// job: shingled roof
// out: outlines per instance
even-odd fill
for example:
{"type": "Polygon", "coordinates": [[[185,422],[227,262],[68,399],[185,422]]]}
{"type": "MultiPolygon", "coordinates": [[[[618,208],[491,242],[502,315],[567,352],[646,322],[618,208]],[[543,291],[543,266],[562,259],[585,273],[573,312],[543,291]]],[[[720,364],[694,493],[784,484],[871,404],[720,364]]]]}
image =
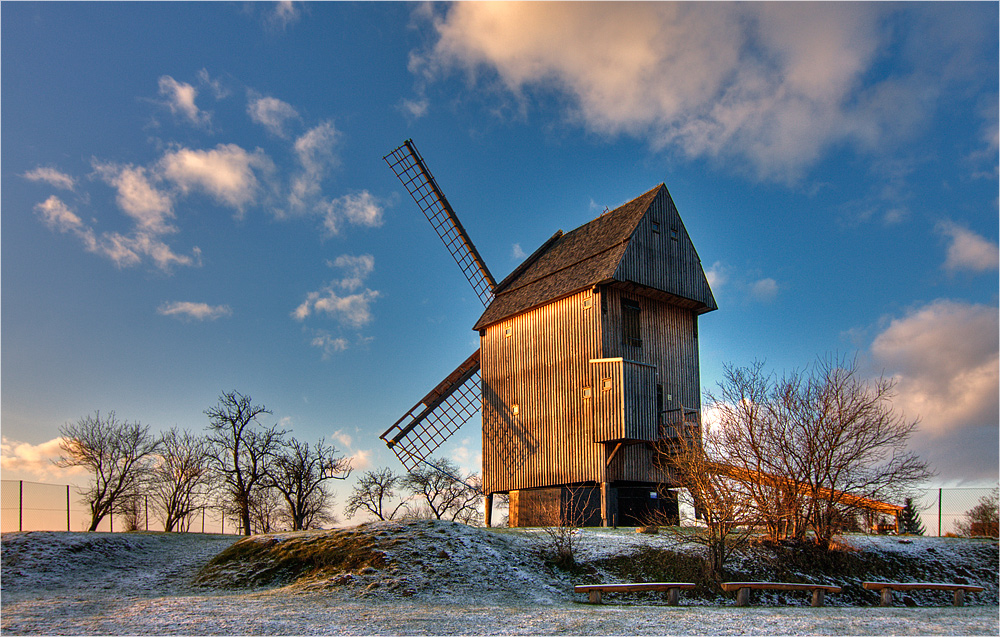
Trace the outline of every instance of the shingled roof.
{"type": "Polygon", "coordinates": [[[666,186],[662,183],[642,195],[566,234],[557,233],[537,250],[494,289],[495,298],[473,328],[478,330],[506,318],[591,286],[612,280],[637,226],[661,191],[667,197],[666,186]]]}

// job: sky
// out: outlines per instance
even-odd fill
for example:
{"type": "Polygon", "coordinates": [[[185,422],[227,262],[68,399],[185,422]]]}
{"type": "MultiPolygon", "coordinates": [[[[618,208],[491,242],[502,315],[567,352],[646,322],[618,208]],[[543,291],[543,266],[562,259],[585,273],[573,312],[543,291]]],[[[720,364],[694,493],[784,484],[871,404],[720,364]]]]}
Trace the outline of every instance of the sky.
{"type": "MultiPolygon", "coordinates": [[[[271,419],[303,441],[326,439],[354,461],[355,472],[400,464],[377,437],[475,349],[482,304],[382,157],[411,137],[498,281],[558,229],[568,231],[663,182],[667,185],[706,270],[720,310],[700,317],[701,386],[715,389],[725,367],[761,362],[780,375],[832,355],[856,360],[864,375],[896,380],[895,409],[921,423],[910,445],[937,471],[932,486],[990,485],[998,480],[998,12],[997,3],[636,3],[5,3],[2,11],[2,164],[0,168],[0,412],[3,478],[84,484],[87,476],[54,467],[60,427],[99,410],[161,430],[175,426],[201,432],[222,391],[238,390],[272,411],[271,419]]],[[[472,421],[441,450],[467,471],[480,470],[482,438],[472,421]]],[[[337,487],[342,504],[351,480],[337,487]]]]}

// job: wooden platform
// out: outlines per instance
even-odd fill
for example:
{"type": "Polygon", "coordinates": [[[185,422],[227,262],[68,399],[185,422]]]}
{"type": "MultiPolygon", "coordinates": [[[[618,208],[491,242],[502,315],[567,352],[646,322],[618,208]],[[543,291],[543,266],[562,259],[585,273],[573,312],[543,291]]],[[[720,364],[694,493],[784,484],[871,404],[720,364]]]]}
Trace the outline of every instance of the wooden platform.
{"type": "Polygon", "coordinates": [[[727,592],[737,591],[737,606],[747,606],[749,602],[749,594],[751,589],[766,590],[777,590],[796,591],[800,590],[813,591],[811,606],[818,607],[823,605],[826,593],[839,593],[842,588],[838,586],[802,583],[753,582],[726,582],[720,585],[727,592]]]}
{"type": "Polygon", "coordinates": [[[667,604],[672,605],[677,605],[679,601],[679,590],[691,590],[696,588],[696,584],[683,582],[655,582],[649,583],[601,584],[597,585],[578,585],[573,589],[578,593],[587,593],[589,603],[601,603],[602,592],[618,592],[663,591],[667,592],[667,604]]]}
{"type": "Polygon", "coordinates": [[[863,589],[881,591],[881,606],[892,606],[892,591],[919,590],[945,590],[953,592],[953,606],[963,606],[966,592],[982,592],[985,588],[972,585],[922,582],[908,583],[896,582],[862,582],[863,589]]]}

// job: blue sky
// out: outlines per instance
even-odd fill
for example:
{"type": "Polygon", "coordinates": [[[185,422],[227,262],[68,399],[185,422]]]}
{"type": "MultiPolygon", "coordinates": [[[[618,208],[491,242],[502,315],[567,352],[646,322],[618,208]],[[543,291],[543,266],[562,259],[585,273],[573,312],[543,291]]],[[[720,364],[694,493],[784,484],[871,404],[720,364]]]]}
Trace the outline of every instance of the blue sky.
{"type": "MultiPolygon", "coordinates": [[[[3,3],[2,10],[2,398],[3,478],[83,482],[51,466],[59,426],[99,409],[161,428],[204,428],[204,413],[225,389],[249,393],[300,439],[329,438],[362,468],[401,467],[376,437],[478,346],[472,327],[483,307],[381,156],[412,137],[498,280],[558,229],[569,230],[665,181],[705,265],[720,308],[700,323],[702,385],[714,388],[726,362],[741,366],[760,358],[778,372],[802,367],[828,353],[857,357],[865,373],[897,377],[897,407],[923,422],[912,446],[938,469],[937,485],[995,483],[998,470],[998,13],[997,4],[548,4],[3,3]]],[[[479,469],[479,433],[471,422],[445,450],[466,469],[479,469]]]]}

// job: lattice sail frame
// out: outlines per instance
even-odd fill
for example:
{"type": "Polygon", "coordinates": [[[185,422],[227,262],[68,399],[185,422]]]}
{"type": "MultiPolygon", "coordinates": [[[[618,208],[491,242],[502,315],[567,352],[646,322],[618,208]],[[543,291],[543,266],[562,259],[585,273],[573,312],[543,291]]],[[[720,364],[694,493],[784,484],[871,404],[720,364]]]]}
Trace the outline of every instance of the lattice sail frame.
{"type": "Polygon", "coordinates": [[[383,158],[410,194],[433,227],[469,281],[484,306],[488,306],[492,300],[496,282],[443,193],[438,186],[412,141],[408,139],[399,147],[383,158]]]}
{"type": "MultiPolygon", "coordinates": [[[[476,351],[380,437],[396,455],[407,470],[412,472],[422,464],[429,464],[427,459],[481,409],[480,350],[476,351]]],[[[470,283],[484,307],[492,302],[496,282],[443,193],[440,189],[413,143],[410,139],[383,158],[394,172],[431,224],[470,283]]]]}

